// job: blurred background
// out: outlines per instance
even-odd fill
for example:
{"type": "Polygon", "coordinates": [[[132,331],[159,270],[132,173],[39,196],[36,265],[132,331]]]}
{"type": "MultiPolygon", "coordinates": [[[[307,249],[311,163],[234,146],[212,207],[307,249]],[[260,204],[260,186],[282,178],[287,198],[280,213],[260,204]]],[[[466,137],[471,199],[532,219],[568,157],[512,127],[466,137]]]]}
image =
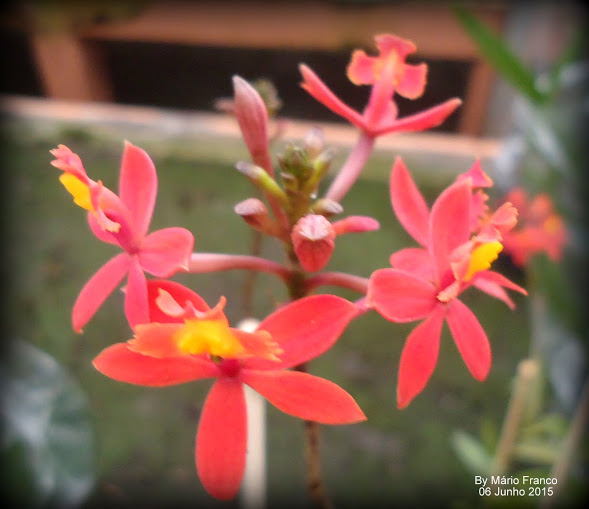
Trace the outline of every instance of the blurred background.
{"type": "MultiPolygon", "coordinates": [[[[115,190],[124,139],[147,149],[158,169],[159,193],[151,230],[180,225],[195,233],[195,250],[249,254],[255,241],[232,207],[254,193],[249,183],[235,169],[235,162],[249,159],[232,114],[219,108],[219,99],[232,96],[231,76],[270,80],[269,101],[276,107],[274,156],[290,142],[300,142],[312,125],[322,126],[327,145],[339,149],[333,169],[337,171],[356,139],[356,132],[301,90],[297,64],[305,62],[349,105],[363,109],[369,89],[352,85],[344,76],[352,48],[375,54],[373,35],[391,32],[414,41],[418,49],[409,61],[429,63],[427,92],[416,101],[398,99],[401,117],[457,96],[465,102],[444,124],[429,132],[383,136],[357,185],[343,201],[346,214],[370,215],[381,222],[380,232],[340,238],[328,269],[366,276],[387,264],[390,253],[413,243],[391,212],[387,182],[394,157],[401,154],[431,204],[439,192],[479,157],[496,184],[490,196],[495,206],[511,188],[524,188],[530,197],[546,196],[567,233],[555,256],[541,251],[522,264],[505,252],[497,262],[498,270],[529,290],[530,298],[515,295],[516,311],[483,294],[466,292],[463,299],[476,313],[490,338],[495,359],[487,382],[473,381],[445,330],[438,366],[426,390],[403,412],[395,408],[397,365],[403,342],[415,324],[393,325],[373,313],[356,320],[332,350],[311,364],[312,372],[337,382],[356,398],[369,420],[362,425],[322,428],[323,469],[328,491],[337,507],[356,507],[364,503],[413,506],[476,507],[486,504],[473,480],[475,475],[560,476],[558,498],[525,497],[521,506],[575,506],[583,497],[587,480],[587,443],[582,436],[587,423],[585,290],[587,282],[586,193],[584,131],[588,109],[587,95],[586,10],[576,3],[463,2],[459,4],[347,0],[306,2],[245,2],[20,2],[2,7],[0,37],[5,71],[0,79],[2,118],[2,163],[5,175],[3,210],[5,304],[4,315],[6,353],[2,360],[2,479],[8,493],[28,507],[241,506],[241,502],[217,503],[203,491],[195,472],[193,446],[198,416],[210,384],[205,382],[156,390],[119,384],[96,373],[90,362],[102,349],[131,335],[121,310],[122,295],[113,294],[80,336],[70,329],[71,306],[84,283],[116,250],[91,236],[85,218],[60,185],[48,151],[62,143],[80,155],[90,176],[115,190]]],[[[306,505],[302,423],[268,407],[268,507],[306,505]]],[[[227,313],[233,324],[251,313],[261,319],[288,296],[278,280],[259,274],[251,300],[247,298],[247,274],[236,271],[209,275],[175,275],[213,304],[222,294],[229,298],[227,313]]],[[[263,242],[260,254],[282,262],[281,248],[270,239],[263,242]]],[[[329,291],[354,300],[355,294],[328,287],[329,291]]],[[[513,498],[493,501],[511,507],[513,498]]]]}

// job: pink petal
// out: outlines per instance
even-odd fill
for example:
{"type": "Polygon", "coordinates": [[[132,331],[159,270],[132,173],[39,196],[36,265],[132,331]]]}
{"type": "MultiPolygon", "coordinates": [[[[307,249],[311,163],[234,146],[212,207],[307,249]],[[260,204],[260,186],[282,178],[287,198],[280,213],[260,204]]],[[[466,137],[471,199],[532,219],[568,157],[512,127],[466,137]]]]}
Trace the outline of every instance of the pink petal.
{"type": "Polygon", "coordinates": [[[143,269],[156,277],[166,278],[170,276],[180,269],[187,270],[194,243],[194,238],[191,232],[183,228],[175,227],[171,227],[153,232],[144,238],[140,250],[138,254],[140,263],[143,269]]]}
{"type": "Polygon", "coordinates": [[[350,233],[359,233],[378,230],[380,226],[379,222],[373,218],[368,216],[351,216],[335,222],[332,225],[336,235],[340,235],[350,233]]]}
{"type": "Polygon", "coordinates": [[[279,355],[280,362],[270,361],[259,359],[245,359],[243,363],[244,367],[255,369],[284,369],[295,366],[318,356],[330,348],[337,340],[353,317],[357,314],[358,310],[354,304],[342,298],[331,295],[315,295],[295,301],[279,309],[262,321],[257,330],[264,330],[270,333],[273,339],[283,349],[283,353],[279,355]]]}
{"type": "Polygon", "coordinates": [[[195,455],[198,474],[203,486],[209,494],[218,499],[227,500],[231,499],[237,494],[244,474],[246,458],[247,430],[246,409],[245,399],[241,382],[235,378],[221,377],[213,386],[207,397],[200,419],[197,434],[195,455]]]}
{"type": "Polygon", "coordinates": [[[427,73],[427,64],[424,63],[417,65],[404,64],[403,77],[397,85],[395,92],[408,99],[417,99],[423,95],[426,83],[427,73]]]}
{"type": "Polygon", "coordinates": [[[395,213],[400,222],[409,234],[422,246],[426,246],[428,241],[429,210],[424,198],[417,187],[408,170],[400,157],[397,157],[392,169],[390,183],[390,193],[392,206],[395,213]]]}
{"type": "Polygon", "coordinates": [[[137,324],[149,322],[149,309],[146,278],[137,258],[133,257],[129,267],[129,271],[125,293],[125,314],[130,325],[133,329],[137,324]]]}
{"type": "Polygon", "coordinates": [[[343,117],[358,127],[362,127],[364,123],[363,116],[345,104],[326,86],[310,68],[302,63],[299,68],[304,80],[301,86],[313,97],[335,113],[343,117]]]}
{"type": "Polygon", "coordinates": [[[302,419],[319,422],[325,424],[346,424],[364,421],[366,417],[353,398],[342,388],[330,381],[306,373],[293,371],[256,371],[244,370],[241,374],[243,382],[249,385],[280,410],[286,413],[302,419]]]}
{"type": "Polygon", "coordinates": [[[441,278],[450,267],[450,255],[454,249],[468,241],[470,237],[471,197],[471,187],[469,179],[456,182],[444,190],[434,203],[430,217],[430,224],[429,228],[430,236],[429,246],[433,256],[438,278],[441,278]]]}
{"type": "Polygon", "coordinates": [[[350,62],[348,65],[346,73],[349,80],[356,85],[365,85],[374,83],[376,79],[374,69],[375,64],[379,59],[375,57],[367,56],[363,50],[355,50],[352,54],[350,62]]]}
{"type": "Polygon", "coordinates": [[[390,107],[395,89],[395,79],[399,71],[399,66],[403,65],[395,55],[387,55],[380,58],[382,65],[378,78],[373,85],[371,91],[368,103],[363,113],[364,118],[367,126],[367,130],[373,131],[374,127],[382,122],[390,111],[390,107]]]}
{"type": "Polygon", "coordinates": [[[123,154],[119,183],[119,193],[122,201],[126,206],[130,214],[131,220],[137,237],[141,238],[145,235],[149,227],[157,195],[157,176],[155,167],[149,155],[143,150],[126,141],[123,154]]]}
{"type": "Polygon", "coordinates": [[[407,116],[400,119],[394,119],[394,121],[388,124],[381,124],[375,134],[380,135],[401,131],[406,132],[417,131],[421,131],[435,127],[441,124],[449,116],[453,113],[456,108],[462,104],[461,100],[457,98],[453,98],[441,104],[413,115],[407,116]]]}
{"type": "Polygon", "coordinates": [[[396,269],[381,269],[376,271],[371,275],[367,295],[367,304],[388,320],[395,322],[408,322],[424,318],[433,310],[436,304],[436,291],[433,285],[426,280],[396,269]]]}
{"type": "Polygon", "coordinates": [[[149,308],[149,322],[169,323],[184,322],[183,318],[172,317],[162,312],[156,302],[159,295],[159,289],[163,290],[170,294],[172,297],[180,306],[185,307],[187,302],[191,303],[197,311],[204,312],[210,310],[208,304],[196,293],[177,282],[166,280],[156,280],[152,279],[147,281],[148,298],[149,308]]]}
{"type": "Polygon", "coordinates": [[[155,387],[169,386],[206,378],[211,378],[219,375],[219,370],[214,363],[201,357],[191,356],[164,358],[157,358],[145,355],[132,351],[127,343],[117,343],[105,349],[94,359],[93,364],[96,369],[104,375],[118,381],[139,385],[155,387]]]}
{"type": "Polygon", "coordinates": [[[404,61],[407,55],[416,51],[416,45],[411,41],[392,34],[380,34],[375,36],[376,45],[380,53],[387,53],[391,51],[395,51],[399,55],[400,59],[404,61]]]}
{"type": "Polygon", "coordinates": [[[477,158],[473,164],[473,165],[468,171],[461,174],[457,177],[457,180],[461,180],[467,178],[472,178],[472,185],[475,189],[480,187],[484,188],[493,186],[493,181],[484,171],[480,163],[480,158],[477,158]]]}
{"type": "Polygon", "coordinates": [[[430,281],[434,280],[432,261],[430,254],[426,249],[418,248],[404,248],[392,254],[389,259],[392,267],[412,274],[420,278],[430,281]]]}
{"type": "Polygon", "coordinates": [[[489,342],[485,332],[477,319],[470,309],[457,299],[454,299],[448,306],[448,310],[446,317],[452,335],[460,353],[470,372],[475,379],[482,381],[486,378],[489,372],[491,364],[491,351],[489,342]]]}
{"type": "Polygon", "coordinates": [[[102,228],[99,224],[94,213],[88,211],[87,217],[90,228],[94,235],[100,240],[106,243],[115,245],[119,245],[117,238],[110,232],[102,228]]]}
{"type": "Polygon", "coordinates": [[[120,283],[128,270],[130,262],[129,256],[125,253],[121,253],[110,260],[99,269],[84,286],[79,294],[73,307],[72,316],[72,321],[73,327],[76,332],[82,332],[82,329],[93,316],[101,305],[120,283]]]}
{"type": "Polygon", "coordinates": [[[441,330],[445,311],[444,306],[440,305],[435,308],[433,312],[410,333],[403,348],[400,360],[397,393],[398,408],[404,408],[424,389],[434,370],[438,359],[441,330]]]}
{"type": "Polygon", "coordinates": [[[522,287],[512,282],[502,275],[493,271],[488,270],[478,272],[473,279],[473,285],[492,296],[504,301],[511,309],[515,309],[515,305],[502,288],[503,287],[516,291],[524,295],[528,295],[528,292],[522,287]]]}

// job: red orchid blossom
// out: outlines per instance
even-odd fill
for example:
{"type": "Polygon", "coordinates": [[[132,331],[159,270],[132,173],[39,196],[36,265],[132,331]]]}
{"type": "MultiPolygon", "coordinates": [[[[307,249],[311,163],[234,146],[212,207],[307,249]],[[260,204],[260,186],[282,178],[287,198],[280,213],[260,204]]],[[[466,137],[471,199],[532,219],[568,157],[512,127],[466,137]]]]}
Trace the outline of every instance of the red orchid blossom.
{"type": "Polygon", "coordinates": [[[415,52],[416,48],[412,42],[393,35],[382,34],[375,37],[379,55],[375,57],[366,55],[363,50],[354,50],[347,71],[348,78],[356,85],[372,85],[372,91],[367,105],[362,114],[356,111],[341,101],[320,79],[308,66],[301,64],[300,69],[303,79],[302,87],[317,100],[335,113],[343,117],[363,131],[372,138],[389,133],[401,131],[419,131],[438,126],[461,104],[461,99],[454,98],[422,112],[399,119],[397,106],[392,99],[395,93],[409,99],[416,99],[422,95],[426,84],[427,65],[423,63],[416,65],[404,63],[408,54],[415,52]]]}
{"type": "Polygon", "coordinates": [[[519,211],[518,226],[504,235],[503,243],[505,248],[505,252],[509,254],[516,265],[523,267],[528,263],[531,257],[540,252],[545,252],[552,261],[557,261],[561,259],[564,247],[568,241],[568,233],[563,220],[555,211],[553,202],[548,194],[542,193],[530,198],[524,188],[517,188],[510,191],[505,199],[513,203],[519,211]]]}
{"type": "Polygon", "coordinates": [[[454,183],[442,192],[429,211],[425,201],[402,161],[399,157],[393,166],[390,186],[392,206],[399,220],[407,231],[422,247],[403,249],[391,255],[390,261],[393,268],[376,270],[371,276],[367,294],[367,303],[384,317],[392,322],[407,322],[423,320],[410,334],[403,349],[400,361],[397,395],[399,409],[407,406],[415,396],[423,390],[434,370],[438,356],[442,324],[446,321],[460,353],[473,377],[481,382],[487,377],[491,363],[491,351],[487,335],[472,311],[457,298],[462,292],[473,286],[503,301],[513,309],[514,304],[505,291],[504,287],[527,295],[525,290],[498,273],[488,270],[502,248],[502,234],[510,230],[516,224],[517,210],[508,202],[491,214],[485,204],[487,197],[480,188],[492,185],[492,180],[481,170],[478,160],[468,172],[459,176],[454,183]]]}
{"type": "Polygon", "coordinates": [[[105,300],[127,275],[127,282],[125,294],[125,313],[131,326],[148,321],[147,283],[144,271],[157,277],[168,277],[181,268],[187,268],[194,243],[193,235],[187,229],[175,227],[159,230],[147,235],[157,194],[157,177],[154,164],[146,152],[126,141],[122,159],[119,184],[119,196],[104,186],[101,181],[96,182],[89,178],[78,155],[62,144],[50,152],[56,159],[50,163],[64,172],[59,179],[73,197],[76,204],[88,211],[89,226],[97,238],[104,242],[120,246],[125,252],[117,255],[100,268],[83,287],[74,305],[72,315],[73,328],[80,332],[105,300]]]}
{"type": "Polygon", "coordinates": [[[217,378],[204,404],[197,432],[195,455],[198,474],[206,490],[218,499],[231,499],[236,495],[244,473],[247,435],[243,384],[247,384],[284,412],[305,419],[327,424],[345,424],[365,420],[365,416],[351,396],[332,382],[303,372],[287,370],[321,354],[331,347],[358,311],[355,305],[344,299],[330,295],[316,295],[299,300],[279,309],[263,320],[256,331],[252,333],[230,328],[223,312],[224,298],[212,309],[195,293],[173,281],[149,280],[148,289],[151,322],[135,326],[135,339],[107,347],[94,361],[94,366],[103,374],[118,381],[147,386],[167,386],[207,378],[217,378]]]}

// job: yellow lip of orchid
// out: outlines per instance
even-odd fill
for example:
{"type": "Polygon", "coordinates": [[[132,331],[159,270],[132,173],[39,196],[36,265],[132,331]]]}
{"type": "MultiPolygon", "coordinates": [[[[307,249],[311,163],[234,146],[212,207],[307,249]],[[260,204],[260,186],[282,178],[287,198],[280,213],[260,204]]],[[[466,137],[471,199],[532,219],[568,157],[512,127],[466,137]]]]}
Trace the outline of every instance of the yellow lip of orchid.
{"type": "Polygon", "coordinates": [[[469,281],[477,272],[489,269],[492,263],[497,259],[499,254],[503,249],[503,245],[498,241],[491,242],[488,242],[480,245],[474,249],[471,255],[469,265],[466,274],[463,278],[465,282],[469,281]]]}
{"type": "Polygon", "coordinates": [[[75,204],[86,210],[94,212],[94,207],[92,204],[90,190],[89,186],[71,173],[64,172],[59,178],[60,181],[69,193],[73,196],[75,204]]]}
{"type": "Polygon", "coordinates": [[[182,353],[195,355],[202,354],[208,354],[215,357],[228,358],[234,358],[243,356],[245,349],[242,344],[223,320],[213,320],[187,319],[184,325],[174,336],[174,340],[182,353]]]}

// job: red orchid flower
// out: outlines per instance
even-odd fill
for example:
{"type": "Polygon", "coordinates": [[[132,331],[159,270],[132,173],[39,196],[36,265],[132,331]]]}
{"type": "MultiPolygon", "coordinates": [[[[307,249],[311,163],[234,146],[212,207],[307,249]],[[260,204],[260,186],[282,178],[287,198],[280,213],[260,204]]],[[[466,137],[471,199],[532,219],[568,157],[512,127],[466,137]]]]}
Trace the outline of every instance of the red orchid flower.
{"type": "Polygon", "coordinates": [[[437,198],[430,212],[422,195],[399,157],[393,167],[390,186],[392,206],[400,222],[411,236],[423,247],[403,249],[391,255],[390,261],[393,268],[376,270],[371,276],[367,294],[367,303],[386,319],[395,322],[407,322],[423,320],[410,334],[404,346],[400,361],[397,395],[399,409],[407,406],[415,396],[423,390],[433,372],[437,361],[442,325],[446,321],[460,353],[473,377],[481,382],[487,377],[491,363],[491,351],[487,335],[472,311],[457,298],[462,292],[473,286],[503,301],[513,309],[514,304],[505,291],[504,287],[527,295],[525,290],[498,273],[488,270],[502,248],[501,235],[515,225],[517,212],[509,203],[489,215],[478,188],[493,184],[477,162],[469,171],[462,175],[437,198]],[[472,221],[477,210],[478,220],[472,221]]]}
{"type": "Polygon", "coordinates": [[[147,153],[129,142],[125,142],[120,173],[119,188],[120,192],[118,196],[102,184],[89,178],[78,155],[62,144],[50,152],[56,159],[50,163],[63,172],[59,180],[72,195],[76,204],[88,211],[89,226],[97,238],[104,242],[120,246],[125,252],[115,256],[99,269],[83,287],[74,305],[72,315],[73,328],[80,332],[105,300],[127,275],[127,282],[125,294],[125,313],[131,326],[148,321],[147,283],[144,271],[156,277],[168,277],[181,268],[187,268],[194,243],[193,235],[187,229],[175,227],[159,230],[147,235],[157,194],[157,177],[154,165],[147,153]]]}
{"type": "Polygon", "coordinates": [[[320,355],[332,346],[358,311],[355,305],[344,299],[330,295],[317,295],[298,300],[279,309],[263,320],[256,331],[252,333],[230,328],[223,312],[224,298],[213,310],[195,293],[173,281],[149,280],[148,289],[151,322],[135,326],[135,339],[113,345],[103,351],[94,361],[94,366],[103,374],[116,380],[139,385],[159,387],[208,378],[216,378],[202,411],[197,433],[195,455],[198,474],[205,489],[213,496],[220,499],[231,499],[236,495],[244,473],[247,435],[243,384],[247,384],[284,412],[305,419],[327,424],[344,424],[366,420],[365,416],[350,395],[334,383],[309,374],[289,369],[320,355]]]}
{"type": "Polygon", "coordinates": [[[505,252],[509,254],[516,265],[523,267],[528,263],[531,257],[540,252],[545,252],[552,261],[559,261],[562,256],[564,247],[568,241],[568,232],[561,216],[555,212],[553,202],[548,194],[542,193],[530,198],[524,188],[515,188],[508,193],[505,199],[511,202],[518,208],[519,214],[518,227],[505,234],[503,241],[505,252]]]}
{"type": "Polygon", "coordinates": [[[454,98],[422,112],[399,119],[397,106],[392,99],[395,93],[410,99],[416,99],[422,95],[425,87],[427,70],[426,64],[412,65],[404,62],[408,54],[415,52],[416,48],[412,42],[393,35],[383,34],[374,37],[380,54],[376,57],[367,56],[363,50],[354,50],[347,72],[348,77],[355,85],[372,85],[372,91],[367,105],[363,113],[359,113],[341,101],[320,79],[308,66],[301,64],[300,69],[303,79],[302,87],[317,100],[335,113],[343,117],[373,138],[384,134],[401,131],[419,131],[438,126],[461,104],[461,99],[454,98]]]}

